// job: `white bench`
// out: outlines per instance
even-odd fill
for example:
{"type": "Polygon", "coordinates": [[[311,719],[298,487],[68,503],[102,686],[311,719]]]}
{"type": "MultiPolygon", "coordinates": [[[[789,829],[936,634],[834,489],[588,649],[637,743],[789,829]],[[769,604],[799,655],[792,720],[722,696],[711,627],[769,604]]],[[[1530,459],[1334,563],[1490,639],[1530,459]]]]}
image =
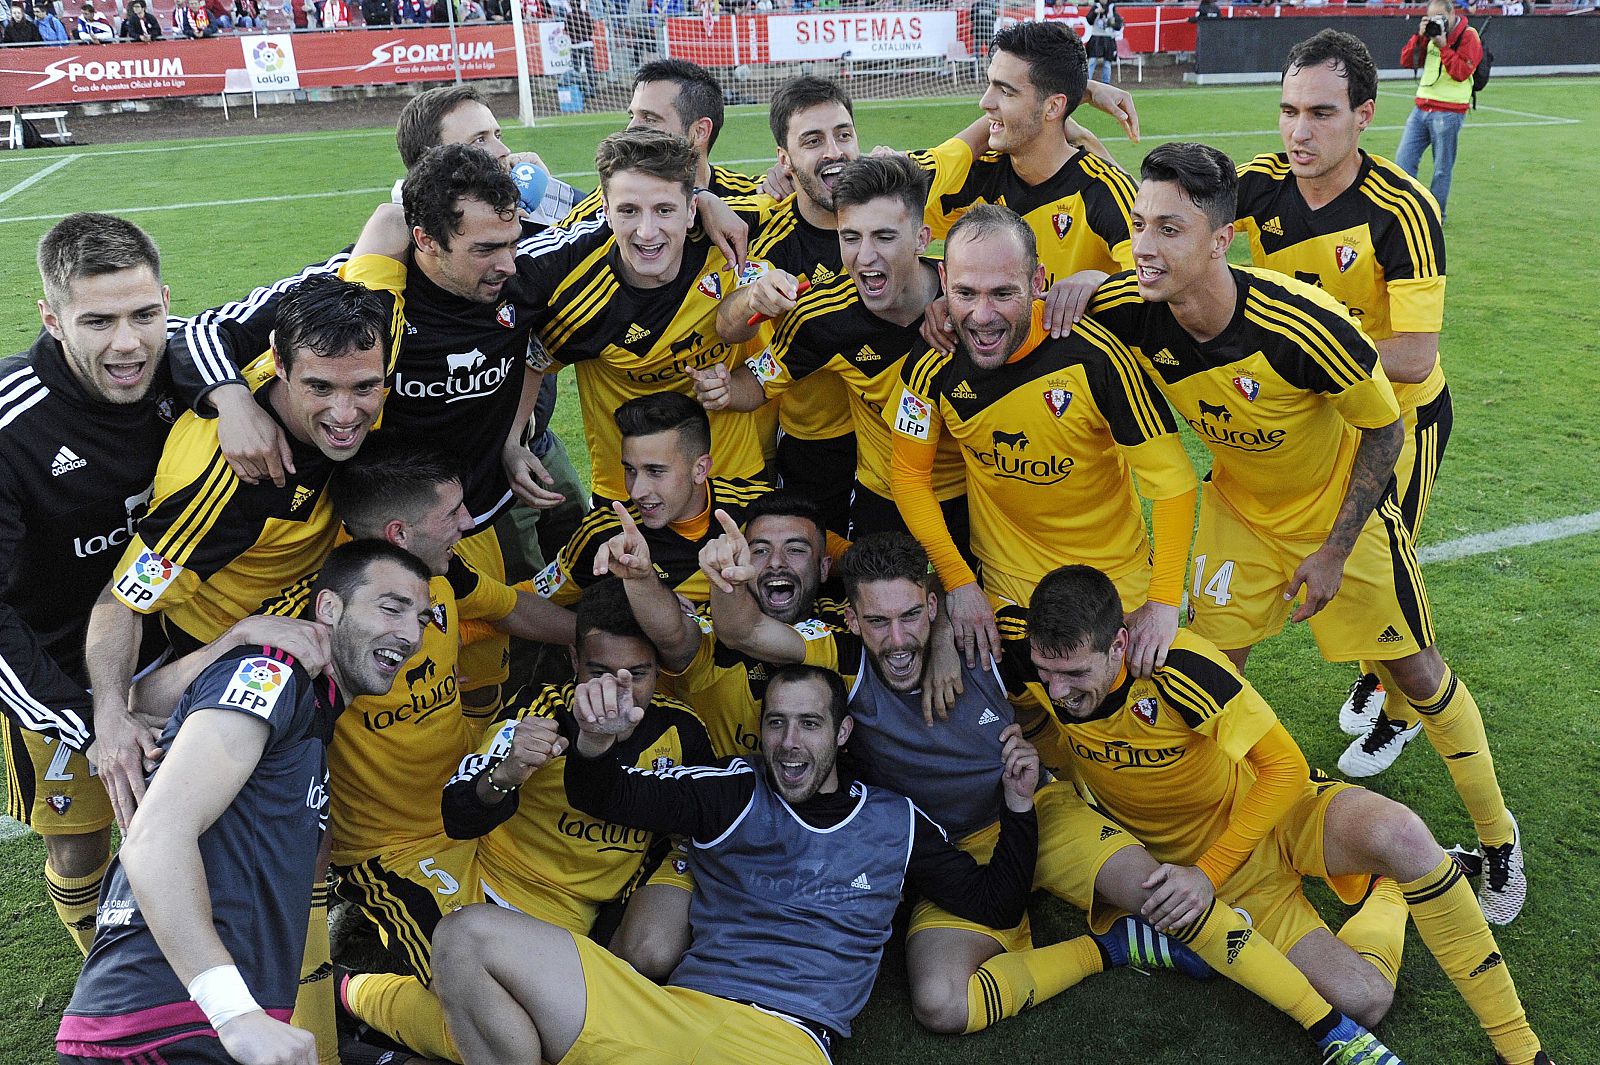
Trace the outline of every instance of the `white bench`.
{"type": "Polygon", "coordinates": [[[23,145],[23,127],[18,119],[42,125],[49,124],[39,132],[44,139],[63,145],[71,143],[71,134],[66,125],[67,110],[13,111],[0,112],[0,142],[10,149],[21,149],[23,145]]]}

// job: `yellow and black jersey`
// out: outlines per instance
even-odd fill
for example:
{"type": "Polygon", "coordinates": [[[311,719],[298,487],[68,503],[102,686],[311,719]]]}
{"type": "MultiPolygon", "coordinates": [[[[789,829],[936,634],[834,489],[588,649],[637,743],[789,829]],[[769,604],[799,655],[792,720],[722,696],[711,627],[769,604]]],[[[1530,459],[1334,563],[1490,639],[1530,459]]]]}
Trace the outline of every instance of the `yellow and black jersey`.
{"type": "MultiPolygon", "coordinates": [[[[750,176],[713,163],[707,190],[722,199],[755,195],[759,193],[764,176],[750,176]]],[[[568,227],[599,216],[603,208],[602,190],[598,185],[571,210],[561,224],[568,227]]]]}
{"type": "MultiPolygon", "coordinates": [[[[1196,481],[1170,411],[1131,352],[1099,322],[1085,316],[1066,337],[1051,339],[1043,323],[1043,302],[1035,302],[1030,337],[1008,363],[990,372],[977,368],[962,345],[952,356],[935,350],[905,364],[894,424],[896,471],[909,464],[924,470],[936,445],[947,437],[958,444],[965,467],[973,551],[987,572],[1003,574],[1030,585],[1061,564],[1091,564],[1116,580],[1145,564],[1151,552],[1133,474],[1148,499],[1172,498],[1194,490],[1196,481]]],[[[929,549],[948,587],[971,581],[952,541],[929,549]]],[[[905,512],[908,493],[896,491],[896,498],[905,512]]]]}
{"type": "MultiPolygon", "coordinates": [[[[805,220],[798,206],[797,196],[792,195],[776,204],[760,236],[750,244],[749,260],[781,269],[816,284],[832,283],[844,273],[837,231],[818,228],[805,220]]],[[[785,434],[801,440],[830,440],[854,432],[847,391],[841,379],[833,374],[814,374],[787,391],[779,403],[779,422],[785,434]]],[[[765,322],[752,348],[758,352],[769,344],[779,323],[765,322]]]]}
{"type": "MultiPolygon", "coordinates": [[[[691,706],[706,725],[713,748],[718,756],[759,754],[760,736],[759,712],[773,665],[730,648],[717,639],[711,618],[697,615],[702,637],[694,657],[681,672],[665,674],[673,680],[676,695],[691,706]]],[[[831,643],[821,638],[828,633],[848,632],[840,601],[818,598],[810,618],[793,626],[806,640],[806,664],[837,670],[837,655],[831,643]]]]}
{"type": "MultiPolygon", "coordinates": [[[[846,386],[858,447],[857,479],[869,490],[888,499],[891,493],[890,479],[891,435],[885,412],[898,396],[902,363],[928,350],[920,334],[921,318],[903,327],[878,317],[861,304],[854,280],[842,273],[820,282],[813,278],[813,286],[779,324],[770,347],[747,362],[770,399],[784,396],[794,384],[822,371],[839,377],[846,386]]],[[[947,500],[965,493],[965,480],[960,458],[952,444],[941,451],[935,466],[934,485],[938,500],[947,500]]]]}
{"type": "MultiPolygon", "coordinates": [[[[1442,327],[1446,281],[1445,248],[1438,207],[1430,191],[1389,160],[1363,152],[1356,181],[1332,201],[1313,212],[1306,203],[1284,153],[1259,155],[1239,169],[1238,225],[1248,236],[1253,263],[1323,288],[1344,304],[1368,336],[1378,342],[1401,332],[1438,333],[1442,327]]],[[[1402,407],[1426,404],[1442,391],[1443,376],[1436,362],[1434,372],[1423,383],[1393,383],[1402,407]]]]}
{"type": "MultiPolygon", "coordinates": [[[[573,684],[558,687],[546,685],[509,709],[507,720],[491,727],[474,753],[467,756],[445,789],[442,800],[445,823],[454,837],[480,836],[477,859],[489,892],[545,920],[586,931],[595,905],[620,898],[636,876],[655,836],[651,833],[600,820],[570,806],[564,784],[565,756],[556,757],[536,771],[512,798],[487,808],[475,796],[476,778],[509,754],[516,723],[526,717],[554,718],[570,748],[579,734],[571,711],[573,684]]],[[[658,771],[682,765],[706,765],[714,759],[704,726],[686,704],[658,694],[647,705],[643,719],[630,737],[617,743],[610,754],[626,766],[658,771]]]]}
{"type": "MultiPolygon", "coordinates": [[[[500,621],[516,606],[516,592],[452,554],[446,574],[430,579],[431,620],[423,629],[421,648],[403,665],[388,694],[356,697],[335,724],[335,742],[329,747],[330,817],[334,864],[348,867],[386,850],[444,835],[436,805],[417,802],[418,795],[433,795],[443,788],[462,758],[474,749],[482,735],[486,720],[466,714],[458,694],[457,668],[462,620],[500,621]]],[[[289,617],[309,616],[317,573],[312,573],[263,607],[262,614],[289,617]]]]}
{"type": "MultiPolygon", "coordinates": [[[[721,528],[711,518],[719,508],[742,526],[746,509],[758,498],[773,490],[767,482],[713,477],[708,482],[709,503],[706,510],[694,518],[656,530],[639,523],[638,529],[648,544],[654,568],[663,581],[677,593],[696,603],[709,602],[709,582],[699,568],[698,556],[702,547],[721,534],[721,528]]],[[[584,588],[600,580],[593,573],[594,560],[602,545],[621,532],[621,523],[612,509],[596,507],[586,515],[568,543],[533,580],[534,591],[562,606],[575,604],[584,588]]],[[[633,520],[640,521],[637,509],[629,502],[628,507],[633,520]]]]}
{"type": "MultiPolygon", "coordinates": [[[[1255,779],[1245,755],[1278,723],[1274,712],[1213,644],[1181,628],[1163,666],[1143,681],[1124,671],[1107,699],[1088,720],[1080,721],[1052,713],[1059,735],[1053,744],[1071,764],[1062,767],[1088,789],[1097,805],[1144,844],[1159,861],[1193,865],[1228,826],[1236,804],[1255,779]]],[[[1027,661],[1025,650],[1005,655],[1027,661]]],[[[1041,690],[1037,695],[1047,707],[1049,697],[1041,690]]]]}
{"type": "MultiPolygon", "coordinates": [[[[609,499],[626,498],[620,461],[620,435],[612,414],[627,400],[668,389],[693,397],[693,382],[687,371],[722,364],[733,368],[741,358],[741,349],[720,343],[714,323],[721,299],[738,281],[723,255],[702,238],[687,241],[680,270],[673,282],[658,288],[637,288],[624,280],[613,235],[603,226],[536,259],[519,259],[520,281],[549,295],[550,316],[538,330],[548,356],[535,368],[553,370],[562,365],[575,365],[585,435],[591,462],[591,488],[597,496],[609,499]]],[[[766,466],[758,419],[751,414],[726,410],[710,413],[713,469],[727,477],[757,477],[766,466]]],[[[760,217],[753,212],[745,217],[758,237],[760,217]]]]}
{"type": "Polygon", "coordinates": [[[1361,429],[1379,428],[1397,421],[1400,411],[1374,345],[1330,294],[1276,272],[1245,267],[1230,267],[1238,298],[1233,319],[1219,336],[1199,344],[1178,324],[1167,304],[1143,301],[1132,272],[1111,277],[1097,292],[1088,311],[1135,353],[1153,380],[1212,453],[1211,483],[1224,501],[1246,521],[1283,539],[1321,541],[1331,528],[1345,495],[1361,429]]]}
{"type": "Polygon", "coordinates": [[[1113,273],[1132,267],[1131,212],[1137,185],[1124,171],[1083,149],[1078,149],[1056,173],[1038,185],[1029,185],[1016,174],[1009,156],[991,151],[974,160],[969,146],[956,137],[933,149],[911,153],[911,158],[934,175],[925,220],[937,238],[943,238],[955,222],[970,208],[981,203],[1005,205],[1022,217],[1036,235],[1040,261],[1046,266],[1047,286],[1088,268],[1113,273]]]}

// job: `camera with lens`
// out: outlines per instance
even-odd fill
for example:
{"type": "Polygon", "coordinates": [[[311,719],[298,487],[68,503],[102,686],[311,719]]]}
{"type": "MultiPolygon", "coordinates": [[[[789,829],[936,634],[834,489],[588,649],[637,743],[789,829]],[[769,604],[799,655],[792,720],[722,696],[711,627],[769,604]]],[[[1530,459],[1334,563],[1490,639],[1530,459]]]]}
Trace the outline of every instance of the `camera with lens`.
{"type": "Polygon", "coordinates": [[[1425,17],[1423,31],[1424,36],[1431,38],[1443,34],[1447,28],[1447,15],[1430,15],[1425,17]]]}

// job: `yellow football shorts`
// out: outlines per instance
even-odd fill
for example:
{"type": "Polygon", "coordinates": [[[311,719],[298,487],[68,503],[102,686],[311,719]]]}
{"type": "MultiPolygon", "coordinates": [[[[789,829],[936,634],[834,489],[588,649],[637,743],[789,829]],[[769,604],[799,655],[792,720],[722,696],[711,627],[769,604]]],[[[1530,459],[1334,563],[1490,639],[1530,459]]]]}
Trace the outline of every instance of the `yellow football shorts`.
{"type": "Polygon", "coordinates": [[[24,728],[8,719],[0,730],[4,746],[8,780],[6,813],[45,836],[86,834],[101,830],[112,824],[113,814],[106,790],[84,756],[52,736],[24,728]]]}

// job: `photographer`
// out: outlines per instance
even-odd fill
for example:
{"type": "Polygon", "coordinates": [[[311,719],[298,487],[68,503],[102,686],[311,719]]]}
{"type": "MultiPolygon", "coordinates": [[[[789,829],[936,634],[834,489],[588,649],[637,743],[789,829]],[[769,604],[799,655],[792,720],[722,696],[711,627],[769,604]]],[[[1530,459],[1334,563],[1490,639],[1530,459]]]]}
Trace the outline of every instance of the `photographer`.
{"type": "Polygon", "coordinates": [[[1103,63],[1103,75],[1100,80],[1110,83],[1113,66],[1117,56],[1117,36],[1124,26],[1123,18],[1118,14],[1110,0],[1095,0],[1087,16],[1088,36],[1085,42],[1088,59],[1088,78],[1094,80],[1098,65],[1103,63]]]}
{"type": "Polygon", "coordinates": [[[1414,107],[1407,120],[1396,156],[1396,163],[1414,178],[1424,150],[1431,147],[1435,163],[1430,189],[1438,204],[1441,216],[1445,216],[1458,135],[1471,101],[1473,75],[1483,56],[1481,40],[1462,14],[1452,11],[1448,0],[1430,0],[1426,15],[1421,19],[1417,31],[1402,48],[1400,62],[1404,67],[1420,69],[1414,107]]]}

